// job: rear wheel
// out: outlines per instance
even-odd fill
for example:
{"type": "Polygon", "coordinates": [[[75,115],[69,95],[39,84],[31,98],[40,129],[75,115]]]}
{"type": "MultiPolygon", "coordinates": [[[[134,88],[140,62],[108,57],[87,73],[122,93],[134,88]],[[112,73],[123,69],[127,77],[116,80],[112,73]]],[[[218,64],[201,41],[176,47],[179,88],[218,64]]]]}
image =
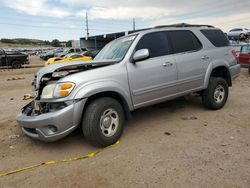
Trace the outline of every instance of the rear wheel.
{"type": "Polygon", "coordinates": [[[245,39],[245,36],[242,32],[239,36],[240,39],[245,39]]]}
{"type": "Polygon", "coordinates": [[[12,64],[12,68],[15,69],[20,69],[22,65],[20,61],[13,61],[12,64]]]}
{"type": "Polygon", "coordinates": [[[248,73],[250,74],[250,66],[248,69],[248,73]]]}
{"type": "Polygon", "coordinates": [[[228,89],[228,85],[225,79],[224,78],[216,77],[211,77],[209,83],[208,87],[202,94],[202,100],[205,107],[215,110],[221,109],[225,104],[227,100],[229,91],[228,89]]]}
{"type": "Polygon", "coordinates": [[[120,137],[122,133],[125,119],[123,109],[120,103],[116,100],[112,98],[104,97],[106,98],[100,98],[95,100],[89,104],[83,116],[82,129],[87,142],[100,147],[104,147],[112,144],[116,142],[120,137]]]}

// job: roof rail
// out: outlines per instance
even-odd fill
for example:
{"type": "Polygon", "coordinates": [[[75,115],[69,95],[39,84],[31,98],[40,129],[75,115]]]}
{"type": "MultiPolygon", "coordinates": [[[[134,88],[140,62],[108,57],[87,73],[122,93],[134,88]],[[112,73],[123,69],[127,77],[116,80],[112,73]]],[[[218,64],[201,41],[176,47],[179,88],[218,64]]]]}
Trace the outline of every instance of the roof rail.
{"type": "Polygon", "coordinates": [[[203,27],[214,28],[214,26],[210,25],[204,25],[196,24],[198,25],[194,24],[180,23],[176,24],[168,25],[161,25],[153,27],[155,29],[159,28],[172,27],[179,27],[177,28],[186,27],[203,27]]]}

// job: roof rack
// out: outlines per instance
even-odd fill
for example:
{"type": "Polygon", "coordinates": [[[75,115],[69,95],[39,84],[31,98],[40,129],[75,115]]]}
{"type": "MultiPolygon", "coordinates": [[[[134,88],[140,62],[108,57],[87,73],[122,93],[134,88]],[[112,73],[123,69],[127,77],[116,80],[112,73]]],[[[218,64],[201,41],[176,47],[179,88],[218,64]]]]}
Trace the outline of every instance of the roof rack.
{"type": "Polygon", "coordinates": [[[214,28],[214,26],[210,25],[202,25],[196,24],[198,25],[194,24],[180,23],[176,24],[168,25],[162,25],[153,27],[154,29],[158,28],[173,27],[179,27],[177,28],[186,27],[203,27],[214,28]]]}

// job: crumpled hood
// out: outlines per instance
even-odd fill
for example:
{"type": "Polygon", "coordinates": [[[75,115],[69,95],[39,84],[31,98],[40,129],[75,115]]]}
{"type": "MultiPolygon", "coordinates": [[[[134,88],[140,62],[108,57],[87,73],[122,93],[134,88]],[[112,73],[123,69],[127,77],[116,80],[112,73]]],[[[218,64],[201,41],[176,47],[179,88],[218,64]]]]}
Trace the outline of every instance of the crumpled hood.
{"type": "Polygon", "coordinates": [[[66,71],[72,69],[82,69],[85,67],[89,67],[89,69],[96,68],[104,66],[111,65],[117,63],[117,61],[113,60],[92,60],[90,61],[86,61],[72,62],[53,64],[42,68],[37,72],[36,77],[35,84],[35,88],[38,89],[40,84],[41,79],[46,75],[52,74],[53,72],[66,71]]]}

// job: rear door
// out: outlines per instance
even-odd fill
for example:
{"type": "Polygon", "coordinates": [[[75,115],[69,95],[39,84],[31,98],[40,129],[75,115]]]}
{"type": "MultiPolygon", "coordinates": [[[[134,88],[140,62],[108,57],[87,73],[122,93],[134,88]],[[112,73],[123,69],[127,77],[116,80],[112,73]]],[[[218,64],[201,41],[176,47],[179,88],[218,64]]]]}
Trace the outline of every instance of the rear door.
{"type": "Polygon", "coordinates": [[[175,31],[168,31],[169,40],[170,40],[173,50],[174,55],[173,55],[177,66],[178,74],[178,78],[179,92],[191,91],[192,90],[200,87],[203,85],[203,81],[205,72],[204,70],[206,66],[204,65],[209,61],[209,57],[206,53],[206,52],[201,50],[202,48],[201,42],[198,39],[194,34],[194,33],[188,30],[177,30],[175,31]]]}
{"type": "Polygon", "coordinates": [[[150,54],[150,58],[134,63],[127,63],[128,76],[129,80],[130,88],[133,101],[135,108],[145,106],[159,102],[164,100],[166,97],[176,93],[177,92],[177,88],[175,84],[177,80],[177,71],[175,62],[173,57],[171,54],[171,49],[169,43],[167,39],[167,34],[164,30],[164,32],[157,32],[146,34],[141,38],[136,47],[135,51],[142,49],[148,49],[150,54]]]}
{"type": "Polygon", "coordinates": [[[247,46],[242,46],[242,49],[240,54],[239,55],[239,60],[240,64],[250,64],[249,59],[250,61],[250,45],[245,45],[247,46]]]}

